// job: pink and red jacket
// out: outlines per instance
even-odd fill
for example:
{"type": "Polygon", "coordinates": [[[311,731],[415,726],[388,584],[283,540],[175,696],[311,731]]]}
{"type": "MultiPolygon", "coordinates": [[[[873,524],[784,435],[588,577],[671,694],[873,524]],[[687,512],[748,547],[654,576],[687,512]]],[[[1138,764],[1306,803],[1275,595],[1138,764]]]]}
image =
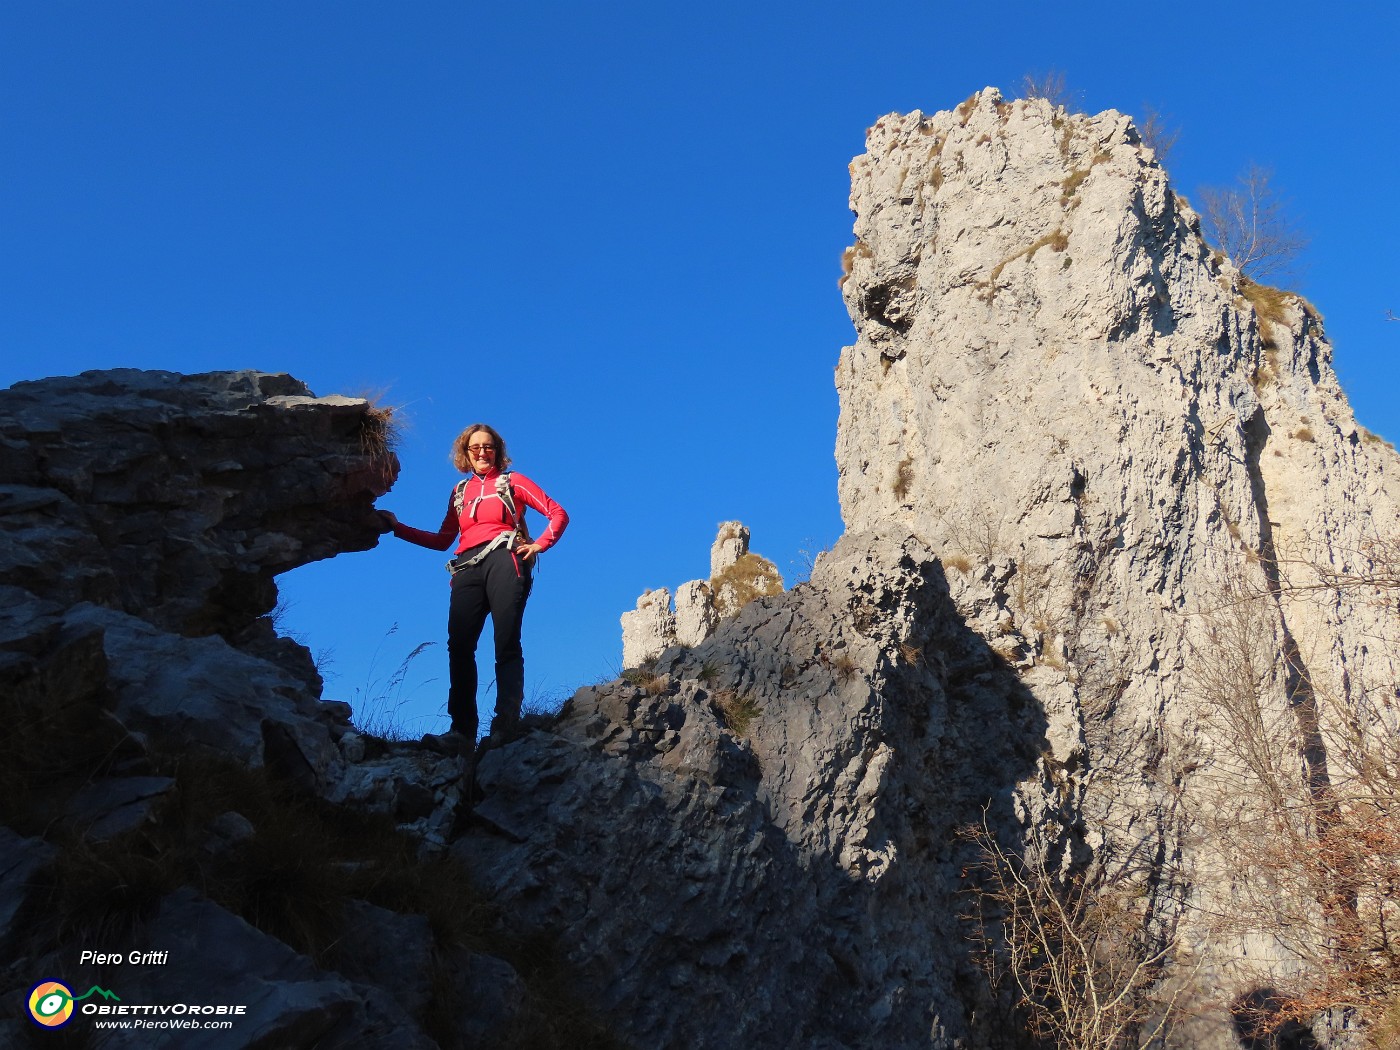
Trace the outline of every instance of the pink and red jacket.
{"type": "MultiPolygon", "coordinates": [[[[420,530],[399,523],[392,529],[395,536],[424,547],[440,551],[448,549],[455,537],[461,536],[454,554],[493,540],[501,533],[513,530],[518,522],[512,520],[504,502],[496,493],[496,481],[501,472],[494,469],[485,475],[473,474],[450,494],[445,517],[437,533],[420,530]]],[[[512,471],[507,473],[516,511],[522,523],[528,506],[548,518],[548,525],[540,535],[532,538],[542,551],[549,549],[563,534],[569,522],[568,513],[547,495],[537,484],[522,474],[512,471]]]]}

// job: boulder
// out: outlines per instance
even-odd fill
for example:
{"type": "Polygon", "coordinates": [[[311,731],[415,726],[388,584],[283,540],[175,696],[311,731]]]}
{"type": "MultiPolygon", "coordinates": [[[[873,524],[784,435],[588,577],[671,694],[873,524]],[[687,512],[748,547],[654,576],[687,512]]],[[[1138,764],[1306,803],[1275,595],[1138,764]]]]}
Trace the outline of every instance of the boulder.
{"type": "Polygon", "coordinates": [[[0,393],[0,579],[66,605],[86,600],[141,617],[164,629],[187,635],[235,634],[274,608],[276,574],[337,553],[374,547],[380,533],[372,502],[393,484],[399,464],[387,446],[387,415],[362,399],[314,396],[291,376],[252,372],[220,372],[197,376],[119,369],[17,384],[0,393]]]}

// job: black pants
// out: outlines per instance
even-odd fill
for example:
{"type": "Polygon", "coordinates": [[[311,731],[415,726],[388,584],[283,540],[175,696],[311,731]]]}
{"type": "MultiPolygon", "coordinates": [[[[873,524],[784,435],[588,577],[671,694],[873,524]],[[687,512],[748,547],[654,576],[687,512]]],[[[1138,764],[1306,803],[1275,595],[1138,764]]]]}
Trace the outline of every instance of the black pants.
{"type": "Polygon", "coordinates": [[[520,560],[508,546],[496,549],[477,565],[460,571],[453,575],[448,625],[450,684],[448,706],[452,730],[475,741],[478,722],[476,699],[478,679],[475,651],[488,613],[493,619],[497,697],[493,729],[508,729],[518,721],[523,698],[524,680],[521,632],[524,610],[532,586],[531,567],[520,560]]]}

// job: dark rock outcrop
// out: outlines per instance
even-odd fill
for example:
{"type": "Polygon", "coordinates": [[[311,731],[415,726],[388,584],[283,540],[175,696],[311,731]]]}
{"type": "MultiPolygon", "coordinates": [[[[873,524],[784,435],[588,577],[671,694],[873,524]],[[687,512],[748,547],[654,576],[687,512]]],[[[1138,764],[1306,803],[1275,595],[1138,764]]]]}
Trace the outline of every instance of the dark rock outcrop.
{"type": "Polygon", "coordinates": [[[0,581],[67,605],[89,602],[135,615],[163,629],[186,635],[220,634],[233,641],[275,606],[274,575],[338,553],[370,549],[379,537],[372,502],[393,484],[398,462],[386,445],[386,418],[363,399],[318,397],[291,376],[239,371],[187,377],[172,373],[117,370],[18,384],[0,395],[0,581]]]}
{"type": "Polygon", "coordinates": [[[784,595],[757,599],[697,648],[669,650],[644,671],[576,693],[551,731],[537,731],[483,759],[477,826],[453,846],[518,924],[558,937],[594,1000],[635,1046],[847,1048],[954,1044],[970,1035],[960,984],[971,981],[959,888],[971,853],[958,829],[979,822],[990,798],[996,819],[1008,818],[1012,784],[1036,771],[1046,732],[1042,714],[1007,666],[957,617],[936,559],[919,542],[890,533],[849,535],[818,561],[811,581],[784,595]]]}
{"type": "Polygon", "coordinates": [[[257,766],[270,757],[302,777],[329,783],[340,764],[334,738],[348,729],[347,711],[316,702],[321,683],[304,648],[276,635],[268,615],[276,603],[275,575],[316,559],[375,546],[380,533],[372,502],[397,478],[398,462],[388,447],[388,416],[360,398],[318,398],[291,376],[239,371],[198,376],[121,370],[19,384],[0,394],[0,590],[6,595],[0,620],[0,688],[21,707],[98,709],[118,737],[155,733],[257,766]]]}
{"type": "MultiPolygon", "coordinates": [[[[0,394],[0,796],[0,993],[10,1017],[24,1017],[27,989],[43,976],[112,987],[126,1004],[231,1003],[247,1008],[228,1031],[200,1034],[204,1046],[432,1047],[421,1018],[437,957],[423,917],[400,916],[352,896],[355,867],[384,863],[383,856],[339,861],[316,853],[327,799],[393,820],[400,799],[380,779],[420,798],[415,827],[443,829],[450,818],[460,770],[455,760],[367,744],[351,727],[347,705],[319,701],[320,681],[304,649],[272,629],[276,574],[313,560],[374,547],[380,531],[372,503],[397,477],[386,414],[360,398],[318,398],[291,376],[238,372],[193,376],[120,370],[18,385],[0,394]],[[300,927],[301,908],[350,932],[316,953],[318,926],[300,927]],[[136,944],[168,955],[160,966],[134,965],[127,956],[136,944]],[[81,964],[83,949],[119,956],[107,965],[81,964]],[[210,897],[239,905],[241,918],[210,897]]],[[[172,1031],[107,1029],[97,1037],[103,1047],[175,1045],[172,1031]]],[[[452,999],[484,981],[478,968],[437,982],[452,999]]],[[[466,1013],[485,1032],[503,1024],[500,1007],[489,1017],[466,1013]]],[[[33,1026],[22,1020],[0,1038],[19,1040],[33,1026]]],[[[515,975],[485,986],[515,989],[515,975]]]]}

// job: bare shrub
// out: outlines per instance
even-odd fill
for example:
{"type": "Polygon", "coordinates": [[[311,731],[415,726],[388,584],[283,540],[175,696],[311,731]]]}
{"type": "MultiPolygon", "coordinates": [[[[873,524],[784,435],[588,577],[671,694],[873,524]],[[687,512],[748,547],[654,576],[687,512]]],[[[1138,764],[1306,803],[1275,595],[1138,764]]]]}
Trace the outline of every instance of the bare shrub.
{"type": "Polygon", "coordinates": [[[802,541],[803,545],[797,549],[797,558],[789,563],[796,566],[796,571],[793,576],[793,586],[809,581],[821,554],[828,552],[834,544],[829,543],[822,545],[816,540],[809,537],[802,541]]]}
{"type": "Polygon", "coordinates": [[[972,513],[963,515],[953,512],[939,515],[939,524],[951,544],[958,552],[984,564],[989,563],[1006,554],[1007,548],[1001,537],[1002,527],[1001,521],[993,517],[989,508],[982,506],[972,513]]]}
{"type": "Polygon", "coordinates": [[[1031,859],[1004,848],[983,820],[964,832],[977,849],[979,860],[970,870],[974,950],[996,998],[1009,991],[1031,1034],[1048,1045],[1087,1050],[1133,1050],[1165,1035],[1177,1015],[1175,994],[1164,999],[1155,993],[1164,970],[1175,954],[1175,936],[1155,931],[1144,897],[1132,883],[1097,865],[1084,872],[1064,877],[1052,871],[1044,858],[1031,859]]]}
{"type": "Polygon", "coordinates": [[[1180,137],[1180,129],[1168,126],[1163,115],[1153,107],[1149,106],[1144,109],[1143,116],[1137,127],[1144,145],[1153,150],[1158,163],[1165,167],[1168,155],[1180,137]]]}
{"type": "Polygon", "coordinates": [[[1067,86],[1065,74],[1060,70],[1052,68],[1043,72],[1028,72],[1022,78],[1020,89],[1023,97],[1029,99],[1043,99],[1055,106],[1069,110],[1073,104],[1074,98],[1067,86]]]}
{"type": "Polygon", "coordinates": [[[903,501],[911,488],[915,476],[914,467],[914,460],[912,455],[906,454],[904,458],[899,462],[892,488],[897,499],[903,501]]]}
{"type": "Polygon", "coordinates": [[[1339,591],[1393,611],[1400,570],[1393,543],[1372,545],[1364,572],[1343,572],[1304,558],[1261,557],[1262,580],[1242,577],[1228,584],[1220,605],[1204,615],[1204,641],[1193,654],[1192,683],[1203,702],[1203,727],[1220,752],[1197,776],[1214,785],[1214,829],[1235,859],[1230,910],[1214,920],[1221,931],[1266,934],[1303,964],[1303,974],[1271,999],[1268,1015],[1257,1020],[1271,1030],[1337,1009],[1355,1016],[1375,1046],[1386,1046],[1400,990],[1400,751],[1391,704],[1395,684],[1373,689],[1353,679],[1345,697],[1330,694],[1305,673],[1279,614],[1292,603],[1339,591]]]}
{"type": "Polygon", "coordinates": [[[1203,203],[1202,220],[1209,238],[1227,253],[1238,268],[1256,281],[1286,274],[1306,246],[1307,240],[1287,217],[1285,205],[1271,186],[1272,171],[1252,164],[1239,178],[1234,188],[1204,188],[1199,192],[1203,203]]]}

